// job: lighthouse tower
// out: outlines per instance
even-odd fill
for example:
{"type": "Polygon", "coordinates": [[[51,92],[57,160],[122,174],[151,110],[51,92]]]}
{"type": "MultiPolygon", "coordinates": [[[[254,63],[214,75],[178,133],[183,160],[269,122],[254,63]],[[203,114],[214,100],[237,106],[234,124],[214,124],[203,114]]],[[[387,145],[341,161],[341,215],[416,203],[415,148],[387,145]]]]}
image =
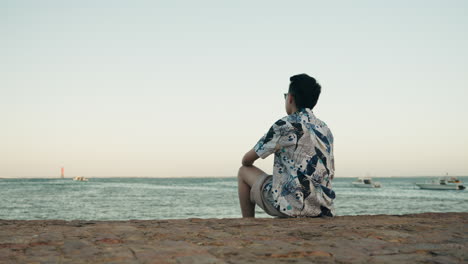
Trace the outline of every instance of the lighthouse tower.
{"type": "Polygon", "coordinates": [[[64,167],[61,167],[61,177],[63,180],[64,176],[64,167]]]}

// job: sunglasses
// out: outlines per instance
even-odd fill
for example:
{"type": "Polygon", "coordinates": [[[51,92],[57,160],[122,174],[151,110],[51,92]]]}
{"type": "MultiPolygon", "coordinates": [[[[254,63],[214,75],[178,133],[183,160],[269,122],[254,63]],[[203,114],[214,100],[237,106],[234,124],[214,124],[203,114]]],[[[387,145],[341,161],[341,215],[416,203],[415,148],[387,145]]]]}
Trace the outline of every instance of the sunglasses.
{"type": "Polygon", "coordinates": [[[284,93],[284,99],[286,99],[288,95],[288,93],[284,93]]]}

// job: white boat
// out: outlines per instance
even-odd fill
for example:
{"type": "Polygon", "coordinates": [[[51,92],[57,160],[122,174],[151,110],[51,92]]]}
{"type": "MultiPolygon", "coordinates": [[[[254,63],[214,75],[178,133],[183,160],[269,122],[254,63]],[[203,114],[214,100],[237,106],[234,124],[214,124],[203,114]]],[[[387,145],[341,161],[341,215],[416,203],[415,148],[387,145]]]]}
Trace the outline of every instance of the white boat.
{"type": "Polygon", "coordinates": [[[380,188],[381,186],[382,185],[378,182],[373,182],[371,178],[367,177],[363,178],[358,178],[357,181],[353,182],[352,183],[353,186],[360,188],[380,188]]]}
{"type": "Polygon", "coordinates": [[[455,177],[443,177],[436,180],[432,180],[431,182],[423,183],[415,183],[420,189],[439,190],[462,190],[466,188],[460,180],[455,177]]]}
{"type": "Polygon", "coordinates": [[[75,181],[88,181],[88,179],[82,176],[77,176],[72,179],[75,181]]]}

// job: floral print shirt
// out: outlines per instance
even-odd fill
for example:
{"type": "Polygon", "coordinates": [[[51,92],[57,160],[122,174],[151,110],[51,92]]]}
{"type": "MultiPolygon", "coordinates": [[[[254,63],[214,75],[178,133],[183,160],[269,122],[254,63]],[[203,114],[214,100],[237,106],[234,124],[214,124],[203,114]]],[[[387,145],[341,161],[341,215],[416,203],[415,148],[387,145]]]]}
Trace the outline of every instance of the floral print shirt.
{"type": "Polygon", "coordinates": [[[275,122],[264,136],[258,141],[253,150],[263,159],[274,153],[273,179],[271,185],[265,184],[264,192],[275,208],[284,214],[292,217],[335,216],[333,202],[335,195],[331,184],[334,174],[333,137],[331,132],[325,123],[315,117],[310,108],[304,108],[294,113],[284,117],[275,122]]]}

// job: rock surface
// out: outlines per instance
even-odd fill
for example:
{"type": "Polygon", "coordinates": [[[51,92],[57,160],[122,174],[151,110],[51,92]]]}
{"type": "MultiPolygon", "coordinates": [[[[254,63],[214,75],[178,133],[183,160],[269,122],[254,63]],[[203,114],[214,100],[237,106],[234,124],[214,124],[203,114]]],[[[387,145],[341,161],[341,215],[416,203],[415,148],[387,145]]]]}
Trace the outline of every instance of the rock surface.
{"type": "Polygon", "coordinates": [[[380,215],[374,216],[344,216],[332,218],[274,219],[205,219],[122,221],[67,221],[51,220],[41,221],[0,220],[0,263],[197,263],[448,263],[467,263],[467,225],[468,213],[425,213],[420,214],[397,216],[380,215]]]}

